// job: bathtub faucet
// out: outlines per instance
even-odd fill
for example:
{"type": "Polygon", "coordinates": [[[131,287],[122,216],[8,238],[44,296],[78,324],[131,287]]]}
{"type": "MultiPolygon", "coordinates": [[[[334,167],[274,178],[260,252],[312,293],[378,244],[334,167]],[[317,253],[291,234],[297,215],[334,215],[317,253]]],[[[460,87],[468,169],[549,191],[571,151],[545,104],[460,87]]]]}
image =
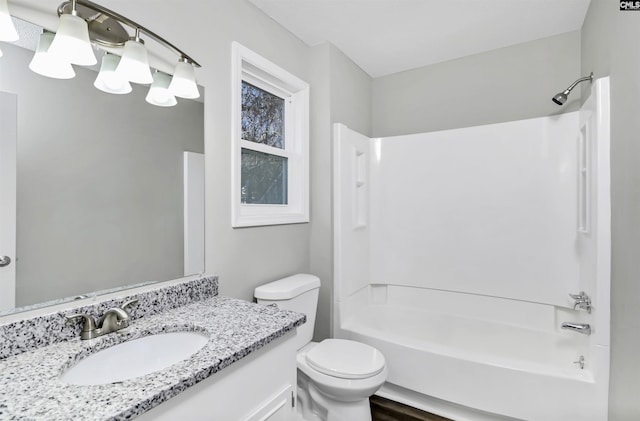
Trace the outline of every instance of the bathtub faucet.
{"type": "Polygon", "coordinates": [[[576,323],[564,322],[561,326],[562,329],[572,330],[573,331],[587,335],[591,335],[591,327],[589,324],[583,323],[576,323]]]}

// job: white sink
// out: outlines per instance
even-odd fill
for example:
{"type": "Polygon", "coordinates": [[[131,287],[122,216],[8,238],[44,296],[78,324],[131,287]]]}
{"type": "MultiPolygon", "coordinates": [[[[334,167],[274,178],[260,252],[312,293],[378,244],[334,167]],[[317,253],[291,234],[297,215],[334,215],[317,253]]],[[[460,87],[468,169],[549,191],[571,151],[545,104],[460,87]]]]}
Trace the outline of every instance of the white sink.
{"type": "Polygon", "coordinates": [[[205,333],[190,331],[157,334],[125,342],[100,351],[85,358],[62,374],[60,378],[63,383],[75,385],[98,385],[119,382],[155,372],[187,359],[203,347],[208,342],[209,338],[205,333]]]}

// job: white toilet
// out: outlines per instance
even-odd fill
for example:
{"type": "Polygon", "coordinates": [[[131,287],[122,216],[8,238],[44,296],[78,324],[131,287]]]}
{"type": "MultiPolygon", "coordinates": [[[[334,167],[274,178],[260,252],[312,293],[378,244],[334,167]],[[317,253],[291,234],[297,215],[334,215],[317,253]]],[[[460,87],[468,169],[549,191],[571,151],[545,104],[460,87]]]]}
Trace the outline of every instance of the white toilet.
{"type": "Polygon", "coordinates": [[[312,275],[298,274],[257,287],[254,294],[259,304],[275,304],[280,308],[306,314],[307,322],[297,329],[298,407],[304,419],[311,421],[371,421],[371,416],[368,398],[380,388],[385,381],[388,373],[384,357],[378,350],[368,345],[353,341],[340,339],[326,339],[319,343],[312,342],[320,282],[319,278],[312,275]]]}

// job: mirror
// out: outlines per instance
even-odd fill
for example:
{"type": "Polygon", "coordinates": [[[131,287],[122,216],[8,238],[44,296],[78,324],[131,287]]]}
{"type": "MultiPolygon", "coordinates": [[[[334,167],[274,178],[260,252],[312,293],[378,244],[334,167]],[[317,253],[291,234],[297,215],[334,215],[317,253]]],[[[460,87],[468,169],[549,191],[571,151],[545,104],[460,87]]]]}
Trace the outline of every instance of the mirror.
{"type": "Polygon", "coordinates": [[[203,102],[180,99],[175,107],[156,107],[144,101],[149,87],[132,84],[134,91],[126,95],[107,94],[94,88],[96,70],[75,66],[76,77],[68,80],[51,79],[31,72],[28,67],[40,32],[39,27],[33,36],[21,34],[21,43],[33,43],[30,47],[2,43],[3,56],[0,60],[0,91],[14,94],[17,101],[17,174],[16,212],[15,309],[0,308],[0,314],[17,311],[25,306],[44,305],[92,293],[153,281],[164,281],[202,272],[204,268],[204,107],[203,102]],[[185,228],[185,220],[192,224],[191,229],[185,228]],[[185,257],[185,244],[191,245],[185,257]],[[190,175],[182,175],[186,166],[190,175]],[[190,163],[185,165],[185,154],[190,163]]]}

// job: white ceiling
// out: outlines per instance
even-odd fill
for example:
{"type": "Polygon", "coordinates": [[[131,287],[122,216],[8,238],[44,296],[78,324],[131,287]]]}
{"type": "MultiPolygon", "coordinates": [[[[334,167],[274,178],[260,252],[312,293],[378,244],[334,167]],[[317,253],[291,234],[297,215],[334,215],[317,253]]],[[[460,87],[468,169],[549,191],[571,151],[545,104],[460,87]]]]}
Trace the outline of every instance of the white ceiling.
{"type": "Polygon", "coordinates": [[[563,33],[581,29],[590,0],[249,0],[255,5],[311,47],[328,41],[341,50],[371,76],[376,77],[563,33]]]}

